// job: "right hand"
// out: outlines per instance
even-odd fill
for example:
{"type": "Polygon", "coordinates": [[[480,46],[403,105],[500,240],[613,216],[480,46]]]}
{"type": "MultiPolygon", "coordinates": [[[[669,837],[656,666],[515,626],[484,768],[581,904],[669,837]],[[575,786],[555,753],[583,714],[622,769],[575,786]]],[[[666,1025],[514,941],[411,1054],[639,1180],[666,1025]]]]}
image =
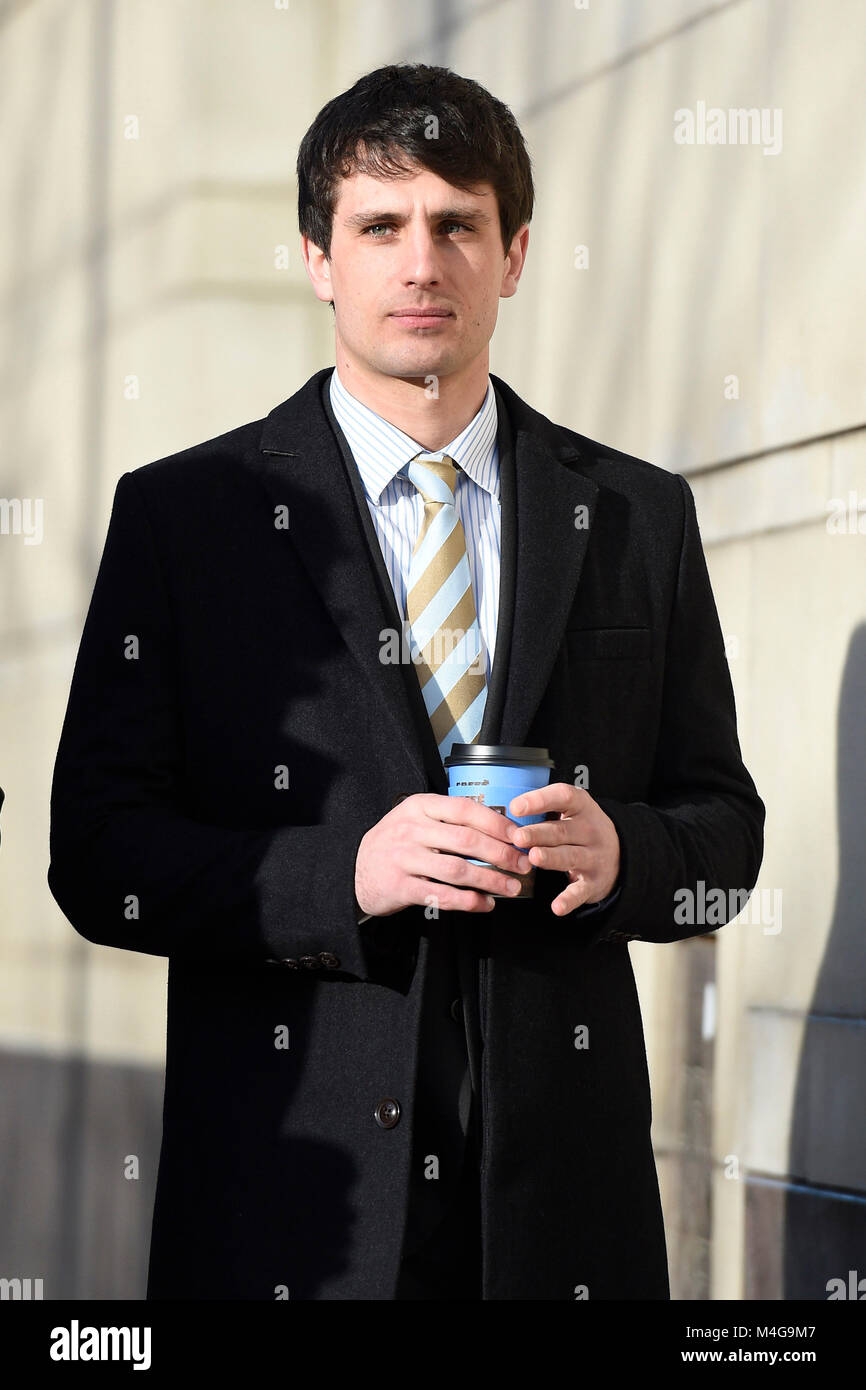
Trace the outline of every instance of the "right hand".
{"type": "Polygon", "coordinates": [[[486,897],[491,891],[512,896],[511,885],[518,888],[516,881],[496,868],[484,868],[458,856],[464,855],[482,859],[513,872],[526,873],[532,868],[531,860],[514,845],[511,836],[517,826],[508,817],[467,797],[453,797],[432,793],[418,793],[405,798],[366,832],[360,843],[355,865],[355,894],[362,911],[377,916],[388,916],[412,904],[426,905],[432,894],[440,911],[489,912],[496,903],[486,897]]]}

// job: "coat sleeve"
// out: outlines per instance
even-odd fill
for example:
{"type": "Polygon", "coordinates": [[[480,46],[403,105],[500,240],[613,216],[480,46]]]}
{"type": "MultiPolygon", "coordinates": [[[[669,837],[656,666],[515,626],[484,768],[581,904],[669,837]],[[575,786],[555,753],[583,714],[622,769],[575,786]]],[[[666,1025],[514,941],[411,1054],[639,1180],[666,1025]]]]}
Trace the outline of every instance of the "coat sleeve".
{"type": "Polygon", "coordinates": [[[620,896],[590,928],[590,941],[640,939],[665,943],[708,933],[741,911],[755,885],[762,860],[765,807],[742,760],[737,733],[734,695],[719,621],[699,531],[693,494],[685,478],[677,474],[682,496],[683,528],[675,592],[667,635],[661,720],[650,793],[646,802],[627,802],[598,797],[598,803],[617,827],[621,849],[620,896]]]}
{"type": "Polygon", "coordinates": [[[107,535],[79,647],[55,763],[51,792],[49,888],[74,929],[91,942],[169,957],[259,963],[272,962],[325,977],[336,972],[379,983],[412,974],[417,943],[410,930],[383,932],[388,919],[374,919],[369,928],[357,922],[353,870],[361,838],[378,817],[352,822],[243,829],[204,823],[184,813],[182,790],[183,747],[178,664],[170,604],[138,482],[127,472],[117,483],[107,535]]]}

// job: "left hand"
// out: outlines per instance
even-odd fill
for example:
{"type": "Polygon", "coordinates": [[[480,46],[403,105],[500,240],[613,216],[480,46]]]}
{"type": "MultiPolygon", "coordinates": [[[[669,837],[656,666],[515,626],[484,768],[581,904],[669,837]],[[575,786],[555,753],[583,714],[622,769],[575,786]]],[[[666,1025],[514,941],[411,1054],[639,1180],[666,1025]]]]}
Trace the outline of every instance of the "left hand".
{"type": "Polygon", "coordinates": [[[561,916],[584,904],[601,901],[612,891],[619,875],[620,859],[620,843],[614,824],[585,790],[568,783],[556,783],[518,795],[508,804],[509,815],[521,816],[558,812],[559,818],[525,826],[512,825],[513,844],[525,849],[534,866],[566,872],[570,884],[551,904],[551,911],[561,916]]]}

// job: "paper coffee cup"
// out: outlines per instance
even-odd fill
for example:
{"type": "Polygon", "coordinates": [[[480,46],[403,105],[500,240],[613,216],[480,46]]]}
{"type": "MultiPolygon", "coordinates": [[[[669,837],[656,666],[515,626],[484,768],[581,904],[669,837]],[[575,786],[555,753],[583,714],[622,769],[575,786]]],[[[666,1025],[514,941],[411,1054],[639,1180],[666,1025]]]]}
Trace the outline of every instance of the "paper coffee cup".
{"type": "MultiPolygon", "coordinates": [[[[444,761],[449,780],[448,796],[466,796],[502,814],[519,826],[540,823],[547,818],[544,813],[519,817],[508,812],[509,803],[520,794],[548,785],[554,763],[546,748],[455,743],[444,761]]],[[[468,856],[470,863],[493,868],[518,880],[521,890],[514,900],[534,896],[535,865],[525,874],[516,873],[468,856]]],[[[492,893],[495,898],[507,898],[506,894],[492,893]]]]}

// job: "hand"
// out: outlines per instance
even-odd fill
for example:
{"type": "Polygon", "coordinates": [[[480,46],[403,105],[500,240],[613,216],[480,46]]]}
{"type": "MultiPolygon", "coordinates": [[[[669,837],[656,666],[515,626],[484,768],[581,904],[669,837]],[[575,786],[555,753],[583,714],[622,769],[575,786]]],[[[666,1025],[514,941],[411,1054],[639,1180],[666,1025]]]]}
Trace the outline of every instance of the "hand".
{"type": "Polygon", "coordinates": [[[532,825],[514,828],[513,843],[527,849],[531,863],[539,868],[560,870],[566,873],[570,884],[551,904],[551,910],[561,917],[583,904],[601,901],[611,892],[619,875],[620,859],[620,843],[614,824],[587,792],[568,783],[555,783],[523,794],[509,802],[509,814],[517,816],[558,812],[559,818],[532,825]]]}
{"type": "Polygon", "coordinates": [[[527,873],[532,866],[529,858],[513,847],[512,833],[516,827],[506,816],[467,797],[451,797],[434,793],[418,793],[405,798],[366,832],[359,845],[355,869],[355,895],[362,912],[385,917],[413,904],[427,904],[432,894],[439,909],[487,913],[496,904],[486,894],[518,892],[520,884],[497,869],[471,864],[460,855],[481,859],[512,872],[527,873]]]}

